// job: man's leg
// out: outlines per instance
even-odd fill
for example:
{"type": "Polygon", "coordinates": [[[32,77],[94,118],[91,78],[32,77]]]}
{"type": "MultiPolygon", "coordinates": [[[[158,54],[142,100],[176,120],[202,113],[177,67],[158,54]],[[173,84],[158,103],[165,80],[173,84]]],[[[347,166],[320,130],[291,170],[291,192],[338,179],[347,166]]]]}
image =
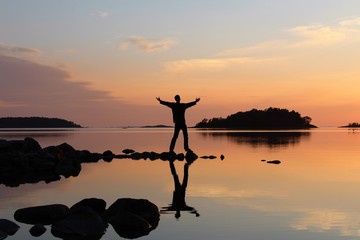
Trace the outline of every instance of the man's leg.
{"type": "Polygon", "coordinates": [[[184,147],[185,151],[188,151],[189,150],[188,141],[188,136],[187,127],[185,123],[182,127],[184,142],[184,147]]]}
{"type": "Polygon", "coordinates": [[[174,150],[176,142],[177,139],[179,134],[180,128],[176,123],[175,125],[173,137],[171,141],[170,148],[170,152],[174,150]]]}

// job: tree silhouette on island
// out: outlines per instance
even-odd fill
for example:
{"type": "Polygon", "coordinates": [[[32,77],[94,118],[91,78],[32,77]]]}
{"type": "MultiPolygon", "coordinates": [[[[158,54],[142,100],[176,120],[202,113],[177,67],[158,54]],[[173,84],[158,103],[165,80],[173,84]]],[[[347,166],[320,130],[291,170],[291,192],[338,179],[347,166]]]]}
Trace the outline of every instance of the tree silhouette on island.
{"type": "Polygon", "coordinates": [[[291,111],[284,109],[270,107],[264,110],[253,109],[249,111],[244,112],[240,112],[230,115],[225,118],[221,118],[204,119],[200,122],[195,125],[195,128],[216,128],[239,129],[249,129],[256,130],[260,129],[265,130],[288,129],[301,129],[318,128],[314,125],[310,124],[312,119],[308,116],[302,117],[301,114],[293,110],[291,111]]]}
{"type": "Polygon", "coordinates": [[[0,128],[81,128],[81,126],[73,122],[66,120],[57,118],[35,117],[6,117],[4,118],[0,118],[0,128]]]}

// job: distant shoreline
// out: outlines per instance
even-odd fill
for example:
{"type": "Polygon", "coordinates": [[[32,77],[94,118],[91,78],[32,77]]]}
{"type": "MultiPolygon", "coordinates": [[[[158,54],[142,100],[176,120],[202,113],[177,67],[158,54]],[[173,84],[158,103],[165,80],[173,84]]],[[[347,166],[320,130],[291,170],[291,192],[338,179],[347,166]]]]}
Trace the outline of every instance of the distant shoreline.
{"type": "Polygon", "coordinates": [[[54,128],[58,129],[65,128],[82,128],[82,126],[73,122],[63,119],[58,118],[36,117],[2,117],[4,118],[0,118],[0,129],[4,129],[8,128],[10,129],[31,128],[54,128]]]}

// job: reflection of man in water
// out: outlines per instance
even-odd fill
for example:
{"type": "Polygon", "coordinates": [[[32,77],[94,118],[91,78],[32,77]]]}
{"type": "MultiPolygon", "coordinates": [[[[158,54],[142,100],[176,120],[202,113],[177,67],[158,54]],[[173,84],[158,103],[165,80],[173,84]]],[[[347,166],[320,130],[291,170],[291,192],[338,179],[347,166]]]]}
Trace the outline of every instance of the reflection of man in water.
{"type": "Polygon", "coordinates": [[[160,97],[155,98],[160,102],[160,104],[167,106],[172,109],[173,117],[173,122],[175,123],[175,127],[173,137],[171,141],[170,148],[170,152],[174,151],[175,144],[179,134],[179,133],[181,129],[183,133],[184,143],[184,147],[185,151],[189,151],[188,140],[188,135],[186,123],[185,118],[185,110],[190,107],[194,106],[198,102],[200,101],[200,98],[196,98],[196,100],[192,102],[186,103],[180,103],[180,97],[181,96],[177,95],[174,97],[176,102],[167,102],[160,99],[160,97]]]}
{"type": "Polygon", "coordinates": [[[179,219],[181,216],[181,211],[187,211],[193,214],[197,217],[201,216],[200,215],[195,208],[188,206],[187,205],[185,200],[186,194],[186,190],[188,182],[188,170],[191,163],[192,162],[186,162],[184,165],[184,171],[183,180],[182,184],[181,184],[174,165],[174,161],[169,161],[171,171],[174,181],[175,188],[173,194],[172,204],[168,207],[164,207],[161,212],[166,213],[166,212],[175,211],[175,218],[179,219]]]}

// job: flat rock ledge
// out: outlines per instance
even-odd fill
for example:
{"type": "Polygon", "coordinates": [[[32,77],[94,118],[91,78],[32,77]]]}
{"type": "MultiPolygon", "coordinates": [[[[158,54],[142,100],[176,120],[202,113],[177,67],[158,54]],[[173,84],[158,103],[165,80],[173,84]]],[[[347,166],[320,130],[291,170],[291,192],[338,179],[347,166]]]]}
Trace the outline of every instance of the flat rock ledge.
{"type": "MultiPolygon", "coordinates": [[[[37,237],[43,235],[49,227],[53,236],[67,240],[94,240],[101,239],[110,223],[118,235],[123,238],[132,239],[147,235],[158,226],[160,219],[160,215],[158,207],[153,203],[145,199],[120,198],[106,209],[106,203],[103,199],[93,198],[84,199],[70,207],[70,208],[62,204],[54,204],[30,207],[18,209],[14,214],[14,217],[17,222],[33,225],[29,231],[30,235],[37,237]]],[[[19,227],[16,223],[5,219],[0,219],[0,239],[4,239],[9,236],[13,235],[18,231],[19,227]]]]}
{"type": "MultiPolygon", "coordinates": [[[[173,152],[164,152],[160,153],[152,152],[137,152],[131,149],[124,149],[121,154],[114,154],[110,149],[101,153],[93,153],[87,150],[77,150],[66,142],[56,146],[50,146],[43,148],[40,145],[35,139],[28,137],[22,140],[0,140],[0,183],[10,187],[16,187],[22,184],[29,183],[36,183],[42,181],[48,183],[60,180],[62,176],[66,178],[71,177],[77,177],[80,173],[82,163],[95,163],[102,159],[107,162],[111,162],[114,159],[151,160],[156,160],[173,161],[177,160],[181,161],[185,160],[191,162],[195,161],[198,157],[194,152],[189,151],[185,154],[181,153],[177,154],[173,152]]],[[[213,155],[199,157],[205,159],[214,159],[218,157],[213,155]]],[[[223,160],[225,156],[221,155],[220,159],[223,160]]]]}

